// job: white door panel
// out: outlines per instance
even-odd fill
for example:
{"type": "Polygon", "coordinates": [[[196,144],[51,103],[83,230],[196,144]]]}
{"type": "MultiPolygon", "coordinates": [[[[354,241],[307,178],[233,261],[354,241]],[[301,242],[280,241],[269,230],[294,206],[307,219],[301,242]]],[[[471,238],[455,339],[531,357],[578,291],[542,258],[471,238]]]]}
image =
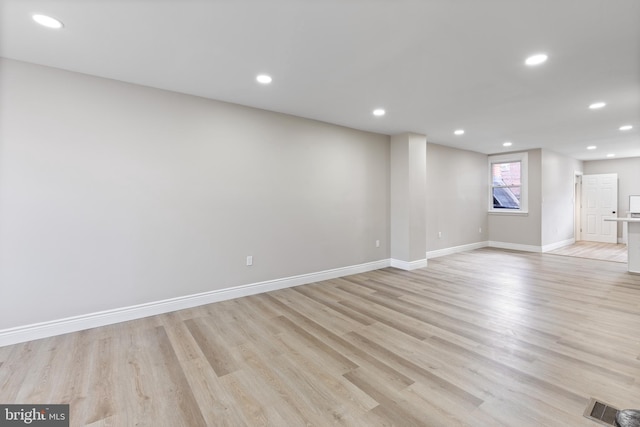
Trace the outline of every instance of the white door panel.
{"type": "Polygon", "coordinates": [[[597,175],[584,175],[582,183],[582,216],[581,220],[582,226],[582,240],[613,243],[617,243],[617,223],[604,221],[604,218],[611,217],[617,217],[617,211],[618,179],[617,174],[599,174],[597,175]]]}
{"type": "Polygon", "coordinates": [[[587,202],[586,207],[589,209],[593,209],[597,208],[597,191],[594,189],[587,189],[587,202]]]}
{"type": "Polygon", "coordinates": [[[589,234],[595,234],[597,233],[596,226],[596,216],[594,215],[587,215],[587,222],[586,233],[589,234]]]}

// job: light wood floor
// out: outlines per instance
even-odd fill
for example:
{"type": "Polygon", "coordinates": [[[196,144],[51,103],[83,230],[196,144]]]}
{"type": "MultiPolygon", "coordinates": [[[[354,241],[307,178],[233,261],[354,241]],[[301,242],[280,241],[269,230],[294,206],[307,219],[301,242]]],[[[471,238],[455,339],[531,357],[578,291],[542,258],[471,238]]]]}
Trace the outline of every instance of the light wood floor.
{"type": "Polygon", "coordinates": [[[626,263],[628,262],[628,252],[627,245],[621,244],[584,241],[579,241],[575,243],[546,253],[560,255],[602,260],[626,263]]]}
{"type": "Polygon", "coordinates": [[[640,407],[640,276],[627,274],[624,264],[542,254],[513,252],[486,248],[429,260],[429,268],[406,273],[392,268],[264,294],[37,341],[0,348],[0,403],[70,403],[72,426],[335,426],[598,426],[581,416],[591,396],[618,407],[640,407]]]}

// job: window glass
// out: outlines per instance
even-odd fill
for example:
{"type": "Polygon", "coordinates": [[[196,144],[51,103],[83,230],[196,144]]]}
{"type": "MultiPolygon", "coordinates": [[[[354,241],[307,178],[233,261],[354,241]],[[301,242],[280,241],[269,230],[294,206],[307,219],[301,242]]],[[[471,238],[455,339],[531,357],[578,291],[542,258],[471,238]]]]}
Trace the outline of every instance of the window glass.
{"type": "Polygon", "coordinates": [[[521,209],[521,188],[522,184],[521,165],[521,161],[514,162],[492,163],[492,185],[493,209],[521,209]]]}

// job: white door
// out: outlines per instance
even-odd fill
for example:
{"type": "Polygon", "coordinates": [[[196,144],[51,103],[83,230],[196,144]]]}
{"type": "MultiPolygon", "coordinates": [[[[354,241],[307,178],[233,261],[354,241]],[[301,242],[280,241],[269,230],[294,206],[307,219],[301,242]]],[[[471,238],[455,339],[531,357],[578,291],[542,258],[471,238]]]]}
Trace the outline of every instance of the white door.
{"type": "Polygon", "coordinates": [[[617,243],[617,222],[604,221],[604,218],[611,217],[617,217],[617,211],[618,179],[617,174],[597,174],[595,175],[583,175],[582,184],[581,232],[582,240],[610,243],[617,243]]]}

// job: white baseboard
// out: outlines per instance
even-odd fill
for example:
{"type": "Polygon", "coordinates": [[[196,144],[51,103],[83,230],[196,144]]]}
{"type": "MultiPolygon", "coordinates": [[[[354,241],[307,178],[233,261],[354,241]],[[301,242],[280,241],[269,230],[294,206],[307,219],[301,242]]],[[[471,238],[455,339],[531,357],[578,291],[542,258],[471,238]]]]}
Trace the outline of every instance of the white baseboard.
{"type": "Polygon", "coordinates": [[[217,302],[305,284],[317,282],[388,267],[392,264],[388,258],[383,260],[284,278],[233,287],[142,304],[93,313],[7,329],[0,330],[0,347],[9,345],[63,334],[122,322],[217,302]]]}
{"type": "Polygon", "coordinates": [[[408,271],[427,267],[427,259],[423,259],[414,261],[405,261],[394,259],[390,259],[390,266],[396,268],[408,271]]]}
{"type": "Polygon", "coordinates": [[[535,252],[539,253],[542,252],[542,247],[538,246],[519,244],[505,242],[489,241],[489,247],[504,249],[521,251],[530,252],[535,252]]]}
{"type": "Polygon", "coordinates": [[[483,242],[479,242],[451,247],[437,250],[429,251],[426,254],[426,258],[429,259],[461,252],[487,247],[489,244],[488,240],[483,242]]]}
{"type": "Polygon", "coordinates": [[[542,246],[542,252],[546,252],[570,245],[575,244],[575,238],[571,238],[566,240],[546,245],[542,246]]]}

